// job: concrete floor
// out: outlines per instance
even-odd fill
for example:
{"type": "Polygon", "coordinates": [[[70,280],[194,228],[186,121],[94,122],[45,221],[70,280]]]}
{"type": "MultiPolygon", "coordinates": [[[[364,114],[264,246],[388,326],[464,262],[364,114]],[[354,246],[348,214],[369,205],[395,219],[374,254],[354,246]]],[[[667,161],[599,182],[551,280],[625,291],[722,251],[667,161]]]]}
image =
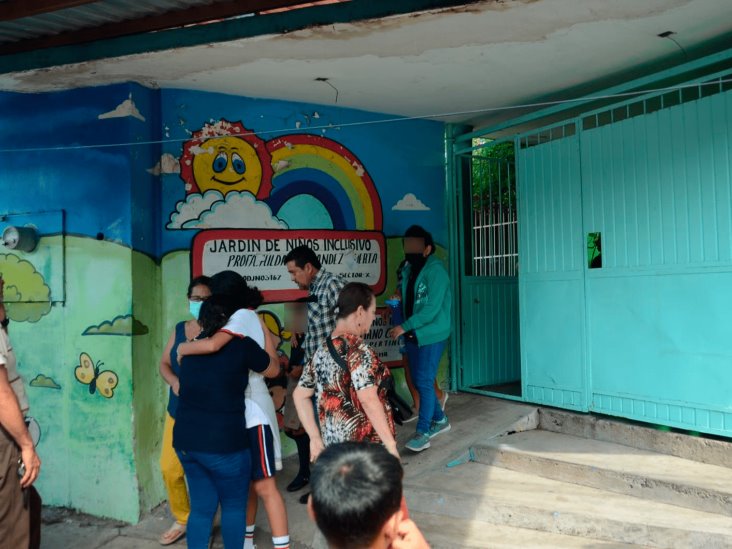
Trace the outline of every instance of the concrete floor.
{"type": "MultiPolygon", "coordinates": [[[[526,421],[534,407],[503,400],[464,394],[452,394],[447,405],[447,413],[452,425],[451,431],[433,440],[431,449],[419,454],[412,454],[405,449],[402,454],[405,471],[405,490],[408,500],[418,488],[424,488],[425,483],[435,483],[435,473],[445,470],[448,463],[456,464],[466,460],[468,449],[477,442],[510,430],[526,421]]],[[[47,549],[63,549],[72,547],[78,549],[151,549],[160,547],[156,539],[171,523],[166,507],[163,505],[146,516],[137,526],[75,514],[66,510],[51,508],[45,510],[42,548],[47,549]]],[[[416,521],[434,547],[532,547],[531,537],[543,535],[532,530],[491,528],[491,533],[478,531],[470,524],[471,514],[467,511],[463,521],[436,515],[415,514],[416,521]]],[[[316,546],[316,529],[307,516],[305,506],[298,503],[299,493],[289,494],[283,491],[287,504],[293,548],[316,546]]],[[[260,511],[256,542],[259,549],[272,547],[265,514],[260,511]]],[[[278,477],[278,483],[282,488],[293,478],[297,468],[296,459],[285,459],[285,468],[278,477]]],[[[401,446],[413,433],[415,422],[399,428],[398,435],[401,446]]],[[[568,546],[564,536],[556,538],[557,547],[568,546]]],[[[450,488],[432,485],[431,489],[437,493],[450,488]]],[[[213,547],[222,547],[220,537],[215,535],[213,547]]],[[[173,547],[184,547],[185,543],[181,541],[173,547]]]]}

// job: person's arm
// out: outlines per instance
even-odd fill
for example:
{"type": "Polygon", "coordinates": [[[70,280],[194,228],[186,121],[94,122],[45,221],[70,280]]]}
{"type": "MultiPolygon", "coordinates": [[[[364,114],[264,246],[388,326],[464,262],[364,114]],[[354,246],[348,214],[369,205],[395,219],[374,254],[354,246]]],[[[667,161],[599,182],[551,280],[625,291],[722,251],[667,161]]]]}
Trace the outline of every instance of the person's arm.
{"type": "Polygon", "coordinates": [[[22,459],[26,469],[25,473],[21,479],[21,485],[24,489],[34,483],[39,473],[41,462],[35,450],[31,437],[25,424],[20,406],[10,384],[7,370],[3,363],[0,367],[0,424],[10,435],[20,447],[22,459]]]}
{"type": "Polygon", "coordinates": [[[266,377],[271,378],[279,377],[282,373],[282,365],[281,363],[275,347],[273,335],[266,326],[263,320],[260,318],[260,322],[262,326],[264,337],[265,347],[264,349],[270,357],[268,368],[261,373],[266,377]]]}
{"type": "Polygon", "coordinates": [[[311,462],[315,462],[318,456],[325,448],[321,435],[316,422],[312,399],[314,392],[314,388],[306,388],[299,384],[293,392],[293,400],[300,422],[310,438],[310,458],[311,462]]]}
{"type": "Polygon", "coordinates": [[[396,441],[391,431],[384,407],[378,395],[378,390],[376,386],[372,386],[356,391],[357,396],[361,404],[368,419],[387,450],[393,455],[399,458],[396,441]]]}
{"type": "Polygon", "coordinates": [[[172,369],[170,358],[171,351],[175,340],[175,328],[169,338],[160,360],[159,370],[161,376],[172,389],[175,395],[178,395],[179,387],[179,383],[178,376],[176,376],[172,369]]]}
{"type": "Polygon", "coordinates": [[[427,325],[434,321],[438,314],[445,306],[444,301],[449,289],[449,280],[446,273],[443,268],[434,268],[425,281],[429,295],[429,299],[419,312],[414,314],[403,323],[401,327],[405,332],[417,329],[427,325]]]}
{"type": "Polygon", "coordinates": [[[177,353],[179,360],[186,356],[193,355],[200,355],[211,354],[219,351],[228,343],[232,340],[234,336],[226,332],[218,331],[210,337],[189,342],[181,343],[178,348],[177,353]]]}

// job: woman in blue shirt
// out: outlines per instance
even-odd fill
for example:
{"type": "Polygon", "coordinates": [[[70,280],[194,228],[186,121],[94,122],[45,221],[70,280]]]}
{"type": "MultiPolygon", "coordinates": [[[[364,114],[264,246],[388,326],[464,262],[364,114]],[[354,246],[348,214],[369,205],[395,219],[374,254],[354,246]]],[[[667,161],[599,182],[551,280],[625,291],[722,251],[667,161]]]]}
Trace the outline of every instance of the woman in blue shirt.
{"type": "Polygon", "coordinates": [[[158,539],[161,545],[173,544],[185,535],[190,509],[189,497],[182,466],[172,445],[172,434],[175,421],[179,387],[179,364],[177,360],[177,349],[180,344],[197,337],[202,332],[197,320],[202,303],[211,295],[211,278],[204,276],[199,276],[190,281],[187,292],[188,306],[192,319],[179,322],[171,334],[162,355],[160,362],[160,374],[170,388],[161,449],[160,466],[168,497],[168,505],[176,522],[158,539]]]}
{"type": "MultiPolygon", "coordinates": [[[[235,338],[214,354],[186,356],[181,363],[179,399],[173,435],[173,443],[185,471],[190,493],[191,506],[187,535],[188,549],[207,549],[214,515],[219,504],[221,505],[221,529],[225,548],[241,548],[245,535],[246,510],[251,469],[248,434],[245,423],[245,391],[250,370],[272,376],[280,370],[279,360],[269,333],[265,330],[265,351],[249,337],[235,338]]],[[[199,317],[204,337],[211,336],[225,326],[236,307],[228,297],[214,295],[203,303],[199,317]]]]}

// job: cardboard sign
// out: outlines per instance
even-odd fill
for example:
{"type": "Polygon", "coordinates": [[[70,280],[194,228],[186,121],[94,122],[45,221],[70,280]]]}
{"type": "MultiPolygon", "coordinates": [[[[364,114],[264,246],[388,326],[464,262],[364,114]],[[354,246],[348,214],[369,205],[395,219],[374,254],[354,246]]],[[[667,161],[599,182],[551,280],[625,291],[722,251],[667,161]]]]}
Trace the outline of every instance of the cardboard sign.
{"type": "Polygon", "coordinates": [[[377,295],[384,291],[386,284],[386,247],[384,235],[380,232],[366,231],[294,230],[265,230],[223,229],[219,230],[203,230],[194,237],[191,256],[193,276],[205,275],[210,276],[225,270],[232,270],[241,274],[249,284],[257,287],[263,294],[266,302],[280,302],[291,301],[307,295],[306,291],[300,291],[291,279],[283,260],[287,253],[298,246],[307,245],[314,251],[327,271],[341,276],[348,282],[362,282],[371,286],[377,295]]]}
{"type": "Polygon", "coordinates": [[[380,360],[389,367],[399,367],[403,366],[403,357],[399,350],[401,344],[386,335],[391,327],[385,318],[388,318],[388,308],[377,308],[377,315],[369,331],[364,338],[365,340],[377,354],[380,360]]]}

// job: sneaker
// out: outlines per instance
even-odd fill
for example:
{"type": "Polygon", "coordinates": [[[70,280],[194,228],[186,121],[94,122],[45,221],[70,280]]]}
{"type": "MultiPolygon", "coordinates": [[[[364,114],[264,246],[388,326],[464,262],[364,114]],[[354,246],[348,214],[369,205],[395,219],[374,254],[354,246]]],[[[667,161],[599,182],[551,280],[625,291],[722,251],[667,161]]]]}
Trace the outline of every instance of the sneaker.
{"type": "Polygon", "coordinates": [[[406,448],[414,452],[420,452],[430,447],[430,436],[427,434],[416,432],[412,439],[411,439],[405,444],[406,448]]]}
{"type": "Polygon", "coordinates": [[[443,391],[443,397],[440,402],[441,409],[444,411],[442,412],[444,412],[449,395],[447,391],[443,391]]]}
{"type": "Polygon", "coordinates": [[[440,421],[433,421],[429,431],[428,436],[430,439],[442,433],[449,431],[452,428],[446,416],[440,421]]]}

